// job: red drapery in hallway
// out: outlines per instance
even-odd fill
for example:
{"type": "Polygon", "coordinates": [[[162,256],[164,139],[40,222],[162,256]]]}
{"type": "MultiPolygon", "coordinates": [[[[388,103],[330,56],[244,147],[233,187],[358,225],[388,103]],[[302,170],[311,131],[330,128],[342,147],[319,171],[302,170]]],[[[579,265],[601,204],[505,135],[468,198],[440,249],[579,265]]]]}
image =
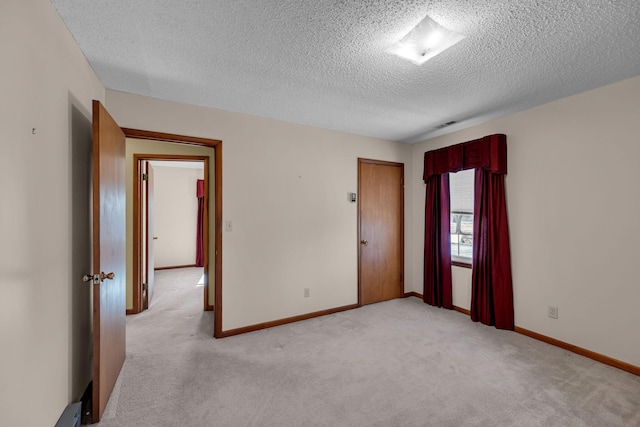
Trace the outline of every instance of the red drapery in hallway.
{"type": "MultiPolygon", "coordinates": [[[[425,218],[425,302],[429,302],[427,294],[435,292],[443,297],[448,286],[446,273],[442,275],[444,259],[450,258],[450,245],[434,244],[435,239],[443,229],[437,229],[441,224],[431,218],[435,215],[444,216],[442,200],[445,195],[436,196],[434,190],[429,193],[430,181],[435,176],[448,176],[448,173],[468,169],[476,169],[473,246],[471,319],[503,329],[514,329],[513,297],[508,226],[507,220],[504,176],[507,172],[506,135],[497,134],[437,150],[426,152],[424,160],[424,179],[427,184],[427,196],[425,218]],[[437,204],[436,197],[441,201],[437,204]]],[[[447,223],[444,227],[449,230],[449,213],[446,212],[447,223]]],[[[447,184],[446,189],[447,206],[449,197],[447,184]]],[[[451,267],[449,262],[449,281],[451,267]]],[[[444,187],[440,185],[441,193],[444,187]]]]}
{"type": "Polygon", "coordinates": [[[424,289],[423,298],[425,303],[436,306],[452,309],[452,285],[450,243],[450,211],[449,188],[449,178],[448,174],[431,175],[427,180],[426,187],[425,214],[424,279],[424,289]]]}
{"type": "Polygon", "coordinates": [[[196,239],[196,267],[204,267],[204,246],[203,242],[204,236],[203,230],[204,210],[204,180],[197,180],[197,184],[196,193],[198,200],[197,234],[196,239]]]}

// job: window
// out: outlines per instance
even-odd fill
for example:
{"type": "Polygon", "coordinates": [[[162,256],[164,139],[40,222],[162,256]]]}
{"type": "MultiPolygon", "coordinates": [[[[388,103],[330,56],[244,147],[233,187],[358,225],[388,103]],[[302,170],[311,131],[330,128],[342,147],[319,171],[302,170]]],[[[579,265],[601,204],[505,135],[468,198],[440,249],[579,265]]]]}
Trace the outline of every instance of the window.
{"type": "Polygon", "coordinates": [[[473,249],[473,222],[474,200],[474,191],[475,169],[471,169],[449,174],[450,184],[450,213],[451,251],[452,261],[463,262],[461,263],[471,264],[473,249]]]}

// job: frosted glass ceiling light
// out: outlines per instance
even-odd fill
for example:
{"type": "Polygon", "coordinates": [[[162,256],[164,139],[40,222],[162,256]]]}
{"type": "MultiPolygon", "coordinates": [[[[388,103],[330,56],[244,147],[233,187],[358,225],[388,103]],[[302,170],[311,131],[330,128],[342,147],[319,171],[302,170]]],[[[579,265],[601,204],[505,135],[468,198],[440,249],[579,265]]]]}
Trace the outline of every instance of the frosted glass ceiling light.
{"type": "Polygon", "coordinates": [[[421,65],[429,59],[437,55],[462,40],[465,36],[445,28],[433,20],[427,15],[422,21],[400,40],[388,48],[386,52],[391,53],[408,60],[417,65],[421,65]]]}

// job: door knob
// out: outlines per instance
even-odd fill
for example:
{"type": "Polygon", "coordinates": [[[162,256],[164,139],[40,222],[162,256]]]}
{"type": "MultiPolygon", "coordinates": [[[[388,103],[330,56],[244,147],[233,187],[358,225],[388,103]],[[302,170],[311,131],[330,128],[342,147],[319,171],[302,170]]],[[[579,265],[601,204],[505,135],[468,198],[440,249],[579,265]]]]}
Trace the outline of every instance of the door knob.
{"type": "Polygon", "coordinates": [[[364,239],[360,241],[361,244],[366,245],[369,243],[368,240],[364,239]]]}
{"type": "Polygon", "coordinates": [[[106,279],[113,280],[115,276],[114,272],[109,272],[111,273],[106,274],[103,272],[101,272],[100,275],[100,280],[103,281],[106,279]]]}
{"type": "Polygon", "coordinates": [[[85,282],[91,282],[94,284],[98,284],[106,279],[113,280],[115,276],[116,275],[112,272],[106,274],[102,271],[101,273],[93,275],[90,274],[84,275],[82,280],[85,282]]]}

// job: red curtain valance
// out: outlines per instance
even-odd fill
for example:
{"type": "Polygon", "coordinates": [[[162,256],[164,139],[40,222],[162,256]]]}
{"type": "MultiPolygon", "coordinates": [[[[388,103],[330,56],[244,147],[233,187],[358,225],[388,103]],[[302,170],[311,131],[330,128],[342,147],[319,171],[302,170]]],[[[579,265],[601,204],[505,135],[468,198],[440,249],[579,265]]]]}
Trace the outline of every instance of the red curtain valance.
{"type": "Polygon", "coordinates": [[[507,174],[506,134],[495,134],[489,136],[436,150],[426,152],[424,156],[424,171],[423,178],[426,182],[430,176],[470,169],[485,169],[490,171],[495,174],[507,174]]]}

